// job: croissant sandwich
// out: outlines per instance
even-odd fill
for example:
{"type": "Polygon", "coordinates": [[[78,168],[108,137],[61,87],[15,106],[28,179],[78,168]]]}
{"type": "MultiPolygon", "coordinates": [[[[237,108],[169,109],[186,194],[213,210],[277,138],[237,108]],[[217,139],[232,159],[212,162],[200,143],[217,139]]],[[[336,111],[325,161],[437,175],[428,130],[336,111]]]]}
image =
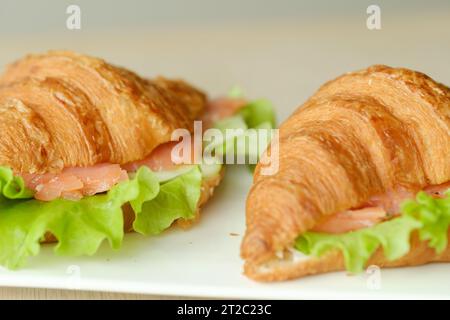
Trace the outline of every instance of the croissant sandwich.
{"type": "Polygon", "coordinates": [[[247,230],[241,246],[241,255],[245,261],[244,272],[250,278],[261,281],[275,281],[346,269],[349,273],[357,273],[372,265],[383,267],[413,266],[433,262],[450,261],[448,242],[450,217],[450,165],[450,89],[421,73],[405,69],[376,65],[364,70],[346,74],[322,86],[309,100],[280,126],[279,141],[273,141],[267,152],[276,146],[279,151],[279,169],[274,175],[260,175],[263,164],[256,166],[254,182],[247,199],[246,210],[247,230]]]}
{"type": "Polygon", "coordinates": [[[41,242],[58,242],[55,248],[56,253],[70,255],[94,254],[105,238],[114,249],[120,246],[124,232],[133,230],[143,234],[156,235],[176,222],[186,225],[195,220],[201,207],[210,197],[222,178],[223,167],[220,163],[204,164],[201,157],[202,140],[200,136],[200,161],[182,162],[173,161],[173,152],[179,141],[173,138],[176,130],[189,134],[195,134],[195,120],[201,121],[203,128],[239,122],[244,124],[259,112],[253,103],[250,107],[242,97],[221,98],[209,101],[204,93],[182,81],[159,78],[148,80],[120,67],[113,66],[100,59],[65,51],[53,51],[45,54],[28,56],[10,65],[0,78],[0,212],[0,264],[10,268],[17,268],[24,264],[28,256],[37,254],[41,242]]]}

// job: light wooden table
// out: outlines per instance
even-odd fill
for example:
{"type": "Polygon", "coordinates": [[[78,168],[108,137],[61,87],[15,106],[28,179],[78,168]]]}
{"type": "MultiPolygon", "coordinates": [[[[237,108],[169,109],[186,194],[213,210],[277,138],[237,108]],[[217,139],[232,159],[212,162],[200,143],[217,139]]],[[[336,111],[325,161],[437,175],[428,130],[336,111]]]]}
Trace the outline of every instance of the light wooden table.
{"type": "Polygon", "coordinates": [[[100,299],[119,300],[129,299],[136,300],[143,300],[166,299],[170,297],[149,295],[114,293],[107,292],[87,291],[65,290],[46,289],[26,288],[22,288],[0,287],[0,300],[39,300],[43,299],[58,300],[77,300],[92,299],[96,300],[100,299]]]}
{"type": "MultiPolygon", "coordinates": [[[[387,13],[381,31],[370,31],[365,28],[365,18],[363,14],[360,21],[329,20],[319,21],[285,21],[245,25],[230,25],[160,30],[136,30],[132,32],[121,30],[94,33],[87,30],[50,35],[3,36],[0,54],[0,66],[30,52],[42,51],[53,48],[65,48],[97,55],[146,75],[163,74],[167,76],[181,76],[192,81],[212,94],[225,93],[235,82],[243,87],[250,97],[266,97],[272,100],[279,109],[280,119],[284,119],[322,83],[346,71],[362,68],[370,64],[381,63],[418,69],[445,83],[450,83],[450,42],[443,32],[450,30],[450,19],[447,13],[433,14],[426,12],[416,17],[406,16],[402,19],[395,19],[387,13]]],[[[0,288],[0,299],[163,299],[168,297],[116,293],[20,288],[0,288]]]]}

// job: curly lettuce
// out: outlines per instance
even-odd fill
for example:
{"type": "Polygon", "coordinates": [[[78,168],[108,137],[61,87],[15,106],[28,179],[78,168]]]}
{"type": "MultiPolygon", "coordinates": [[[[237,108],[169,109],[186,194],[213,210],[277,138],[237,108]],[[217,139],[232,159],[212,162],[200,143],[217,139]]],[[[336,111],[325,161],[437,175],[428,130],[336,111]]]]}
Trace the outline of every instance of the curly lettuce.
{"type": "Polygon", "coordinates": [[[0,167],[0,203],[4,199],[24,199],[33,197],[33,192],[27,189],[24,182],[23,178],[18,176],[14,176],[12,170],[6,167],[0,167]]]}
{"type": "Polygon", "coordinates": [[[197,203],[200,197],[201,191],[202,174],[197,166],[187,173],[165,183],[161,185],[159,191],[156,196],[152,201],[146,201],[142,203],[141,211],[132,200],[131,205],[136,213],[136,218],[133,225],[133,229],[138,232],[145,235],[157,235],[169,227],[176,220],[180,218],[188,220],[192,219],[196,216],[197,203]]]}
{"type": "Polygon", "coordinates": [[[340,250],[343,255],[346,269],[352,273],[362,272],[369,259],[376,250],[382,247],[385,258],[392,261],[400,258],[409,252],[411,233],[417,230],[421,240],[428,241],[428,246],[434,249],[440,254],[447,246],[448,241],[447,236],[450,223],[450,194],[448,190],[444,198],[434,198],[424,192],[419,192],[414,200],[408,200],[403,203],[401,209],[402,215],[389,221],[378,224],[372,227],[342,234],[332,234],[309,232],[301,235],[296,239],[295,248],[305,254],[319,257],[332,250],[340,250]]]}

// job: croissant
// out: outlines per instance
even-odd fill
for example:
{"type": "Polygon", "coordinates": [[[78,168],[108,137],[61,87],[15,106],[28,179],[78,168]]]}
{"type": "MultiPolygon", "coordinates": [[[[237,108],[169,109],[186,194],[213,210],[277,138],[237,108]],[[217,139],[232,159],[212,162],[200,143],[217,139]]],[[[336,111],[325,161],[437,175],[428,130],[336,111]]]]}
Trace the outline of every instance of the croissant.
{"type": "MultiPolygon", "coordinates": [[[[442,197],[442,190],[449,188],[450,172],[450,89],[421,73],[405,69],[376,65],[363,70],[346,74],[325,84],[281,125],[277,144],[279,149],[279,171],[273,175],[261,175],[263,164],[259,162],[254,175],[254,182],[248,195],[246,207],[246,232],[241,247],[241,256],[245,260],[244,273],[250,278],[261,281],[284,280],[314,274],[341,270],[345,269],[345,257],[342,250],[332,249],[319,256],[296,256],[297,252],[293,249],[299,236],[309,232],[350,233],[355,232],[350,223],[358,230],[377,213],[378,222],[388,220],[394,221],[399,209],[399,202],[422,190],[431,190],[442,197]]],[[[450,261],[450,247],[438,253],[430,247],[416,230],[410,235],[409,252],[393,260],[388,258],[382,247],[377,247],[364,266],[375,264],[381,267],[391,267],[415,265],[436,261],[450,261]]]]}
{"type": "Polygon", "coordinates": [[[100,59],[64,51],[54,51],[41,55],[30,55],[10,65],[0,79],[0,129],[2,133],[0,149],[0,164],[9,164],[16,172],[38,173],[57,172],[66,167],[90,166],[102,162],[122,164],[142,159],[160,144],[170,141],[172,131],[178,128],[192,129],[193,121],[199,118],[204,111],[207,101],[205,94],[182,81],[174,81],[161,78],[154,80],[146,80],[127,70],[113,66],[100,59]]]}
{"type": "MultiPolygon", "coordinates": [[[[27,182],[36,190],[36,199],[41,187],[48,185],[50,190],[55,187],[63,188],[57,183],[70,184],[75,178],[75,185],[80,179],[86,184],[97,183],[97,190],[89,190],[87,194],[69,191],[58,195],[73,200],[105,191],[122,179],[126,172],[118,166],[143,161],[157,148],[170,142],[172,131],[179,128],[186,129],[192,132],[194,120],[199,119],[205,113],[207,98],[204,93],[181,80],[170,80],[160,77],[153,80],[144,79],[130,71],[109,64],[101,59],[65,51],[51,51],[44,54],[28,56],[10,65],[0,79],[0,166],[6,166],[19,176],[30,177],[27,182]],[[111,181],[105,180],[108,174],[119,174],[111,181]]],[[[195,211],[197,217],[200,208],[210,197],[223,176],[221,171],[202,179],[200,193],[195,211]]],[[[127,203],[123,208],[123,227],[126,232],[132,230],[135,213],[127,203]]],[[[58,239],[48,231],[43,240],[50,243],[58,239]]],[[[193,220],[178,219],[181,225],[189,225],[193,220]]],[[[4,185],[0,177],[0,195],[4,185]]]]}

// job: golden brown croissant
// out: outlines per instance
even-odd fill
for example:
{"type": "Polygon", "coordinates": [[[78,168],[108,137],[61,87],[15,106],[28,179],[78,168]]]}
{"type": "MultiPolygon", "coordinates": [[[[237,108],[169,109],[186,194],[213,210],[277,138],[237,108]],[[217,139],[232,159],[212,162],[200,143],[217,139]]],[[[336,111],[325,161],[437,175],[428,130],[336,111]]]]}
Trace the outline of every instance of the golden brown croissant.
{"type": "MultiPolygon", "coordinates": [[[[170,141],[173,129],[184,128],[192,132],[194,120],[199,119],[205,109],[207,102],[206,95],[183,81],[160,78],[153,80],[144,79],[127,70],[113,66],[100,59],[65,51],[52,51],[45,54],[28,56],[10,65],[0,79],[0,165],[12,168],[14,172],[21,174],[36,174],[59,173],[66,167],[87,167],[100,163],[124,164],[142,159],[149,155],[156,147],[170,141]]],[[[209,199],[222,177],[221,173],[202,180],[201,196],[197,204],[197,215],[200,207],[209,199]]],[[[124,229],[130,231],[135,217],[134,212],[125,206],[124,211],[124,229]]],[[[46,241],[57,240],[50,234],[46,234],[46,241]]],[[[180,221],[186,225],[188,221],[180,221]]]]}
{"type": "MultiPolygon", "coordinates": [[[[273,176],[260,175],[261,163],[257,166],[252,187],[247,199],[246,216],[247,229],[241,248],[241,254],[245,261],[245,274],[254,279],[265,281],[280,280],[318,273],[344,269],[343,257],[339,251],[333,251],[319,258],[296,261],[286,250],[292,247],[296,238],[303,233],[312,229],[329,216],[349,209],[362,207],[371,197],[388,194],[397,190],[422,190],[429,186],[447,183],[450,179],[450,89],[421,73],[405,69],[376,65],[364,70],[346,74],[324,85],[280,127],[279,152],[279,171],[273,176]],[[287,253],[282,257],[278,257],[280,252],[287,253]]],[[[450,248],[438,255],[413,235],[411,252],[397,261],[386,261],[380,248],[368,263],[383,266],[417,265],[432,261],[450,261],[450,248]]]]}
{"type": "Polygon", "coordinates": [[[54,171],[59,172],[63,167],[87,166],[102,162],[122,164],[144,158],[157,146],[170,140],[172,130],[179,128],[192,129],[193,121],[201,115],[206,105],[206,96],[200,91],[181,81],[173,81],[160,78],[153,80],[146,80],[127,70],[113,66],[100,59],[64,51],[55,51],[40,55],[31,55],[10,65],[0,80],[0,129],[2,133],[2,142],[0,146],[0,164],[9,164],[16,172],[39,173],[54,171]]]}

